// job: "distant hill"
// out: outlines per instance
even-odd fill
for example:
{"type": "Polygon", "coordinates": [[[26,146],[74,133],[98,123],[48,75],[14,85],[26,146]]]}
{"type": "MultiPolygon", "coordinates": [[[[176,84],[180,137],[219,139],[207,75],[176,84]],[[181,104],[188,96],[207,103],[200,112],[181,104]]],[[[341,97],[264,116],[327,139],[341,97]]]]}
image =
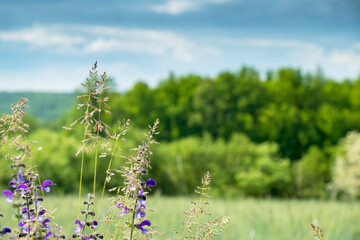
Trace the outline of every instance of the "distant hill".
{"type": "Polygon", "coordinates": [[[76,97],[74,93],[49,93],[27,92],[0,92],[0,113],[9,113],[11,110],[10,106],[15,103],[21,98],[29,98],[29,105],[28,112],[36,117],[41,121],[45,121],[54,120],[58,118],[67,112],[74,105],[76,97]]]}

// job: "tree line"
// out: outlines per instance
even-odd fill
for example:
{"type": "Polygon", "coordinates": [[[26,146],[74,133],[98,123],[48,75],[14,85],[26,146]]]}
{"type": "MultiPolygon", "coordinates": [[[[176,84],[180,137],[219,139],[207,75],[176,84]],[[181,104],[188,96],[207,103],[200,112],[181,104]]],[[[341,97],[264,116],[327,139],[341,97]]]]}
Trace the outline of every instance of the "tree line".
{"type": "MultiPolygon", "coordinates": [[[[218,196],[233,197],[237,196],[316,197],[341,196],[346,194],[347,189],[355,189],[357,184],[349,188],[342,177],[347,176],[346,160],[341,161],[335,159],[346,159],[346,147],[342,139],[352,130],[360,131],[360,78],[337,81],[325,77],[320,71],[313,73],[303,73],[300,69],[285,68],[272,72],[268,72],[263,79],[254,68],[242,67],[238,72],[223,72],[212,78],[195,75],[177,76],[171,74],[153,88],[142,82],[138,82],[129,90],[123,93],[112,91],[108,92],[111,115],[105,114],[100,118],[116,129],[119,120],[131,119],[131,130],[123,149],[129,149],[141,143],[141,131],[158,118],[160,122],[158,140],[162,143],[154,149],[152,177],[157,179],[159,183],[158,190],[167,195],[182,194],[189,194],[197,183],[198,177],[209,169],[213,176],[213,194],[218,196]]],[[[59,191],[67,193],[76,191],[76,182],[79,177],[76,173],[78,162],[73,154],[77,140],[82,136],[60,132],[60,126],[67,126],[80,114],[75,105],[72,110],[56,122],[47,125],[53,130],[33,129],[31,135],[42,145],[42,150],[34,153],[39,169],[44,168],[49,176],[58,182],[59,191]],[[54,156],[51,152],[59,147],[63,149],[54,156]],[[58,168],[64,169],[59,173],[58,168]]],[[[99,165],[99,169],[106,169],[107,163],[105,158],[99,165]]],[[[351,190],[351,197],[360,196],[360,191],[355,193],[351,190]]],[[[92,177],[85,172],[84,181],[92,177]]],[[[86,161],[93,161],[91,157],[86,161]]]]}

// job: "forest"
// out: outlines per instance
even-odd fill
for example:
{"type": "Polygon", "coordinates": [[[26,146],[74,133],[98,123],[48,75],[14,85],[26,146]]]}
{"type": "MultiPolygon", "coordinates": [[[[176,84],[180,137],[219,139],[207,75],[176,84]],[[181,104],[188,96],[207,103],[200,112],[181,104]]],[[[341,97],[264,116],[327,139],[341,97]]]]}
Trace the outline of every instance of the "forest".
{"type": "MultiPolygon", "coordinates": [[[[156,176],[159,182],[157,190],[160,194],[171,195],[184,195],[191,193],[198,180],[199,176],[209,170],[213,177],[213,195],[232,198],[242,196],[290,198],[288,197],[313,198],[356,198],[360,197],[359,182],[355,175],[348,174],[350,167],[360,169],[360,159],[351,159],[348,153],[352,149],[356,150],[356,142],[360,138],[356,131],[360,131],[360,78],[337,81],[325,77],[320,70],[314,73],[304,73],[300,69],[282,68],[275,71],[269,71],[263,78],[256,69],[245,66],[237,71],[224,71],[213,77],[194,75],[176,76],[172,73],[153,88],[144,82],[138,82],[128,91],[120,93],[116,91],[115,81],[111,81],[112,87],[107,93],[112,114],[102,116],[103,121],[108,122],[111,128],[117,128],[119,119],[131,120],[129,135],[125,137],[128,141],[123,143],[124,152],[129,147],[139,144],[144,129],[159,117],[160,121],[158,140],[161,144],[154,148],[152,176],[156,176]]],[[[26,120],[30,123],[31,138],[38,140],[34,145],[34,154],[40,172],[44,172],[44,177],[52,179],[58,183],[57,193],[72,193],[77,191],[76,182],[79,178],[74,153],[79,145],[80,134],[65,132],[61,127],[70,125],[72,121],[82,114],[76,111],[75,94],[66,94],[53,98],[52,94],[26,93],[21,97],[28,97],[31,108],[26,120]]],[[[2,186],[7,184],[6,172],[8,163],[1,161],[0,179],[2,186]]],[[[104,173],[107,167],[106,161],[99,163],[100,172],[104,173]]],[[[84,173],[84,179],[91,181],[92,175],[90,170],[84,173]]],[[[4,93],[0,93],[0,99],[11,99],[4,93]]],[[[99,174],[99,184],[106,176],[99,174]]],[[[3,149],[0,154],[4,155],[7,150],[3,149]]],[[[94,160],[89,156],[89,162],[94,160]]],[[[6,112],[2,106],[1,111],[6,112]]]]}

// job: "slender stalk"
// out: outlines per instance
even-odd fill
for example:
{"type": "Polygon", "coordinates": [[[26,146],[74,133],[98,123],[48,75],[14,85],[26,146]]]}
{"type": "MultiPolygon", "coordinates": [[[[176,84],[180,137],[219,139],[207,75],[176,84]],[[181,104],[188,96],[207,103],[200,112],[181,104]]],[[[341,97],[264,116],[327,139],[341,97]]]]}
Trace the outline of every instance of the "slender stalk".
{"type": "Polygon", "coordinates": [[[208,236],[212,233],[213,229],[211,229],[205,236],[203,239],[203,240],[207,239],[208,236]]]}
{"type": "MultiPolygon", "coordinates": [[[[102,190],[101,198],[100,201],[100,205],[98,206],[98,210],[101,209],[103,201],[104,194],[106,186],[107,181],[106,180],[109,175],[108,171],[110,170],[112,162],[113,156],[114,158],[115,151],[117,147],[118,143],[118,139],[120,138],[116,138],[116,141],[113,149],[112,152],[109,163],[106,173],[106,175],[102,190]]],[[[98,220],[100,218],[100,214],[99,216],[98,220]]]]}
{"type": "Polygon", "coordinates": [[[28,211],[27,209],[28,221],[29,219],[28,225],[29,223],[28,230],[28,236],[32,235],[31,234],[31,228],[30,213],[30,207],[28,199],[28,196],[26,196],[26,204],[28,211]]]}
{"type": "Polygon", "coordinates": [[[130,236],[130,240],[132,240],[134,227],[135,217],[136,211],[137,199],[136,201],[133,209],[133,213],[131,227],[130,236]]]}
{"type": "Polygon", "coordinates": [[[94,175],[93,191],[94,199],[94,205],[95,207],[95,203],[96,185],[97,169],[98,151],[98,147],[99,135],[101,124],[100,119],[101,121],[101,98],[100,96],[98,111],[98,120],[97,125],[98,123],[96,139],[97,143],[95,151],[94,175]]]}
{"type": "Polygon", "coordinates": [[[88,94],[88,98],[87,107],[85,113],[84,132],[83,139],[82,154],[81,163],[81,167],[79,184],[79,188],[78,207],[78,213],[77,217],[79,220],[80,215],[81,197],[82,186],[83,170],[84,166],[85,148],[86,144],[85,140],[86,138],[87,126],[85,126],[86,123],[87,125],[89,110],[89,103],[91,99],[91,94],[92,82],[90,82],[90,85],[88,94]]]}
{"type": "Polygon", "coordinates": [[[108,222],[108,226],[104,239],[106,240],[107,238],[107,236],[110,230],[111,225],[113,221],[114,216],[116,211],[113,211],[113,213],[111,217],[109,224],[108,222]]]}
{"type": "Polygon", "coordinates": [[[194,240],[196,237],[197,227],[199,223],[198,217],[199,219],[199,213],[201,209],[203,193],[204,191],[205,186],[204,182],[202,186],[202,190],[201,192],[199,201],[198,206],[198,210],[195,212],[196,216],[195,227],[194,236],[194,240]]]}
{"type": "MultiPolygon", "coordinates": [[[[86,223],[88,215],[88,211],[89,211],[90,204],[87,204],[87,210],[85,211],[87,211],[85,215],[85,225],[82,229],[82,234],[84,234],[86,223]]],[[[91,200],[91,198],[89,198],[89,203],[91,200]]]]}

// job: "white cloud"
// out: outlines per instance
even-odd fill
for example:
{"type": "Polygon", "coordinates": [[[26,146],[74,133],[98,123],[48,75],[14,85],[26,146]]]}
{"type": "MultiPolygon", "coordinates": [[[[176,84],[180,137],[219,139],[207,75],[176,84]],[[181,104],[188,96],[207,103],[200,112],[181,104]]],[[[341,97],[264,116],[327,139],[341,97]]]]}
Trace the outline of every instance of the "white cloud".
{"type": "Polygon", "coordinates": [[[174,15],[177,15],[186,12],[199,9],[202,6],[206,4],[213,3],[217,3],[217,4],[226,2],[228,0],[168,0],[162,4],[154,6],[151,8],[154,12],[163,13],[174,15]]]}
{"type": "MultiPolygon", "coordinates": [[[[12,70],[2,71],[0,78],[0,91],[29,91],[44,92],[48,91],[57,92],[70,92],[81,87],[80,83],[84,82],[91,66],[81,65],[77,64],[69,67],[60,66],[41,68],[37,68],[25,70],[12,70]]],[[[106,70],[108,77],[115,79],[118,91],[125,91],[129,89],[134,85],[136,81],[141,80],[148,82],[150,86],[155,86],[158,80],[167,76],[167,71],[164,69],[158,70],[154,70],[150,68],[145,68],[141,66],[133,65],[127,62],[116,62],[108,63],[100,62],[98,65],[99,74],[106,70]]]]}
{"type": "Polygon", "coordinates": [[[344,75],[348,77],[353,77],[360,74],[360,53],[352,49],[347,49],[349,50],[344,50],[342,51],[338,50],[334,50],[330,52],[327,56],[327,58],[324,64],[328,64],[327,68],[329,68],[329,72],[333,75],[338,75],[337,72],[341,73],[341,75],[344,75]]]}
{"type": "Polygon", "coordinates": [[[124,52],[136,54],[145,54],[169,57],[187,62],[192,61],[194,57],[199,52],[198,47],[191,41],[185,37],[171,32],[140,29],[131,29],[99,26],[63,25],[42,26],[38,25],[27,29],[0,32],[0,40],[4,42],[13,42],[26,43],[33,47],[42,48],[46,48],[52,51],[56,49],[57,52],[70,53],[68,52],[85,54],[96,53],[103,53],[124,52]]]}
{"type": "Polygon", "coordinates": [[[56,27],[46,26],[34,26],[34,27],[26,29],[11,31],[6,31],[0,32],[0,40],[6,42],[24,42],[36,47],[61,47],[65,48],[74,46],[75,45],[84,43],[85,41],[84,37],[78,36],[70,35],[59,32],[56,27]]]}
{"type": "Polygon", "coordinates": [[[86,74],[89,70],[89,66],[75,66],[71,68],[67,68],[58,66],[54,67],[39,68],[29,69],[13,70],[1,71],[4,73],[0,75],[0,85],[0,91],[43,91],[64,92],[68,92],[72,91],[80,86],[80,83],[84,81],[86,74]]]}
{"type": "Polygon", "coordinates": [[[360,42],[358,42],[353,45],[355,49],[360,50],[360,42]]]}
{"type": "Polygon", "coordinates": [[[236,70],[243,64],[254,66],[264,72],[269,69],[277,69],[284,66],[297,67],[307,71],[314,71],[318,65],[322,67],[326,75],[339,79],[346,77],[355,78],[360,72],[360,43],[356,42],[345,47],[340,47],[329,49],[313,42],[288,39],[251,38],[226,38],[202,36],[187,36],[173,32],[144,29],[134,29],[114,27],[83,25],[39,25],[29,28],[10,31],[0,31],[0,42],[3,47],[7,43],[19,43],[20,49],[24,48],[23,44],[31,49],[31,53],[35,57],[42,54],[38,49],[55,54],[49,56],[49,61],[35,68],[30,62],[23,70],[21,66],[16,65],[16,70],[0,69],[2,73],[0,77],[0,92],[6,85],[6,90],[70,91],[78,87],[80,82],[86,77],[89,67],[78,63],[95,58],[99,60],[100,68],[106,70],[117,81],[119,90],[125,90],[130,88],[136,80],[143,79],[153,86],[171,70],[178,74],[194,73],[213,76],[225,69],[236,70]],[[56,59],[59,53],[65,56],[67,60],[56,59]],[[62,66],[71,66],[69,70],[62,66]],[[65,76],[64,73],[72,73],[65,76]],[[74,61],[73,56],[77,56],[74,61]]]}
{"type": "Polygon", "coordinates": [[[246,59],[255,66],[266,65],[262,67],[265,71],[270,68],[276,69],[285,66],[298,67],[306,71],[313,71],[319,66],[323,69],[326,75],[338,79],[342,79],[346,77],[354,78],[360,74],[360,52],[358,51],[360,44],[356,43],[346,48],[335,48],[326,50],[320,45],[310,42],[295,40],[282,39],[246,38],[240,38],[236,39],[232,38],[227,39],[220,39],[221,44],[226,45],[230,48],[236,49],[235,55],[241,56],[241,59],[245,59],[244,63],[249,64],[246,59]]]}
{"type": "Polygon", "coordinates": [[[121,51],[135,53],[144,53],[152,55],[165,55],[172,56],[183,61],[191,61],[197,50],[197,48],[193,42],[180,35],[169,32],[139,29],[123,29],[107,27],[95,27],[88,30],[100,37],[95,40],[89,42],[84,48],[84,52],[89,53],[121,51]]]}
{"type": "Polygon", "coordinates": [[[253,38],[241,38],[239,39],[222,39],[221,41],[226,44],[238,45],[239,46],[261,47],[267,48],[271,47],[284,48],[304,49],[311,50],[318,50],[321,48],[315,44],[303,41],[293,40],[279,39],[275,39],[253,38]]]}

